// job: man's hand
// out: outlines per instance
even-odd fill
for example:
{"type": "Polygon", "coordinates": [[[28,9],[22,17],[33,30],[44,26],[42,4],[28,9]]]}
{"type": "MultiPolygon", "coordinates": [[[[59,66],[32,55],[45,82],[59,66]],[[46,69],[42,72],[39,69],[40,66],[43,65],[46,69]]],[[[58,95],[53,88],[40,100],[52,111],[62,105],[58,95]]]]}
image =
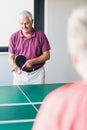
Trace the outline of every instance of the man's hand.
{"type": "Polygon", "coordinates": [[[24,68],[29,68],[33,66],[33,59],[29,60],[25,61],[27,62],[22,66],[22,70],[24,68]]]}
{"type": "Polygon", "coordinates": [[[14,72],[18,74],[21,74],[21,69],[17,66],[16,65],[14,66],[13,67],[11,71],[12,72],[14,72]]]}

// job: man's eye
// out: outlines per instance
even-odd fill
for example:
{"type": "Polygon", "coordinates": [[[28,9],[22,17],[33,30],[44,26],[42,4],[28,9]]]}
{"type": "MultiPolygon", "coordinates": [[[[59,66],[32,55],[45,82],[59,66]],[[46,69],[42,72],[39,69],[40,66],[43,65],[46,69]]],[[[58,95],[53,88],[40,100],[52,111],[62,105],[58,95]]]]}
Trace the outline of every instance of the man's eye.
{"type": "Polygon", "coordinates": [[[20,23],[21,26],[25,25],[29,25],[31,23],[28,22],[26,23],[20,23]]]}
{"type": "Polygon", "coordinates": [[[25,23],[28,24],[29,24],[29,22],[25,23]]]}
{"type": "Polygon", "coordinates": [[[23,25],[23,23],[20,23],[20,25],[23,25]]]}

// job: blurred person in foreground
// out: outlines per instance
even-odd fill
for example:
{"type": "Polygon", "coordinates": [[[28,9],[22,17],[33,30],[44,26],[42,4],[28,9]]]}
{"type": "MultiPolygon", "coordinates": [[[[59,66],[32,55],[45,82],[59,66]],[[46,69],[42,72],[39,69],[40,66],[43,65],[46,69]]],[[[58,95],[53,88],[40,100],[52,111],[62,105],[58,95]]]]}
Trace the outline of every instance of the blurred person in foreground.
{"type": "Polygon", "coordinates": [[[68,46],[72,61],[74,66],[79,74],[82,78],[82,80],[80,81],[76,81],[72,83],[69,83],[61,87],[56,89],[49,94],[48,95],[44,100],[44,101],[36,117],[36,121],[34,123],[32,130],[87,130],[87,7],[82,7],[84,8],[80,8],[73,11],[69,19],[68,24],[68,46]]]}
{"type": "Polygon", "coordinates": [[[37,84],[44,84],[45,82],[45,70],[44,65],[46,62],[46,61],[50,59],[50,45],[48,40],[45,34],[39,30],[35,30],[32,25],[33,25],[33,20],[32,15],[29,11],[25,10],[21,12],[20,12],[19,16],[19,20],[20,30],[17,30],[19,31],[13,33],[10,38],[9,45],[9,50],[8,48],[9,54],[9,60],[12,67],[13,77],[13,85],[37,84]],[[22,55],[26,57],[27,61],[26,62],[22,67],[22,71],[17,65],[16,66],[15,59],[18,55],[22,55]]]}

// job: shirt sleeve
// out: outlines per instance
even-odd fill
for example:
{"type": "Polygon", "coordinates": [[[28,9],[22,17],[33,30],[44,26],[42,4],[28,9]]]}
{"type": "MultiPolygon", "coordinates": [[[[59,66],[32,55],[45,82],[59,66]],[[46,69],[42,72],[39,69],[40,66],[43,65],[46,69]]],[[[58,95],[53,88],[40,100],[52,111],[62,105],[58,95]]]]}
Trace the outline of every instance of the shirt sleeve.
{"type": "Polygon", "coordinates": [[[10,37],[8,49],[9,54],[10,53],[15,54],[15,43],[13,35],[10,37]]]}
{"type": "Polygon", "coordinates": [[[45,52],[50,50],[51,49],[50,44],[48,40],[48,39],[44,33],[43,34],[41,39],[42,41],[41,40],[42,46],[42,52],[45,52]]]}

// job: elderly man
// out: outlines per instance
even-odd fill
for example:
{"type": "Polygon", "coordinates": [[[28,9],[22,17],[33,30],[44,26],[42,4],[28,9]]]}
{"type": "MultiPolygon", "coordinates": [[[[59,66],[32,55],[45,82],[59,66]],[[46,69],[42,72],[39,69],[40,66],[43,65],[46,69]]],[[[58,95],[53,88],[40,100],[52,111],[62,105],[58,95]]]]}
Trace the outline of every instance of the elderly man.
{"type": "Polygon", "coordinates": [[[19,21],[20,27],[21,29],[11,35],[9,43],[9,59],[10,63],[12,66],[12,70],[14,78],[13,79],[13,83],[14,85],[31,84],[41,84],[45,83],[45,72],[44,65],[46,62],[46,61],[50,59],[50,45],[48,40],[45,34],[42,32],[38,30],[35,30],[32,26],[33,22],[32,15],[29,11],[25,10],[19,14],[19,21]],[[15,57],[19,56],[17,55],[22,55],[26,57],[27,60],[26,61],[24,65],[23,65],[21,70],[20,71],[20,67],[17,66],[15,62],[15,57]]]}
{"type": "Polygon", "coordinates": [[[57,89],[56,89],[47,96],[44,100],[44,102],[40,108],[39,112],[37,115],[36,120],[33,126],[32,130],[87,130],[87,7],[83,7],[74,11],[73,12],[69,20],[68,27],[68,42],[69,52],[70,52],[73,64],[77,71],[80,75],[82,78],[82,80],[80,81],[75,82],[67,84],[57,89]]]}

